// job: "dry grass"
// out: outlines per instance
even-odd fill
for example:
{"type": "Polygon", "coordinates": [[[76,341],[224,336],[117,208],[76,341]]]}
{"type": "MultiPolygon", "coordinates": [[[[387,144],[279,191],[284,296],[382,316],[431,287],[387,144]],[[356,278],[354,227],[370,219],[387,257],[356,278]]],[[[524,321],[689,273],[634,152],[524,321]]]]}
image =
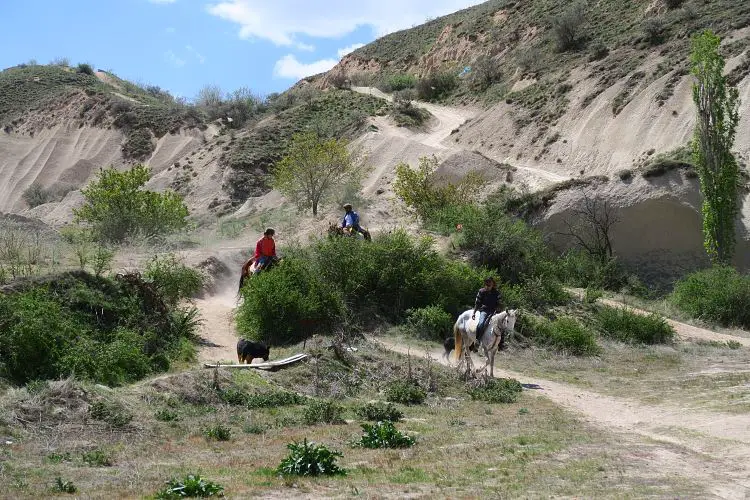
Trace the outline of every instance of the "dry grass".
{"type": "Polygon", "coordinates": [[[30,396],[25,389],[9,391],[3,400],[0,433],[13,443],[1,447],[0,479],[13,499],[49,497],[56,476],[73,482],[86,498],[141,497],[154,493],[170,477],[196,472],[223,485],[229,497],[337,497],[357,495],[368,497],[475,497],[502,496],[523,497],[562,496],[633,497],[701,494],[700,485],[671,479],[648,465],[653,456],[647,444],[618,440],[586,425],[544,398],[526,392],[515,404],[493,405],[471,400],[455,373],[423,360],[407,359],[361,342],[355,352],[347,352],[343,358],[320,346],[318,376],[333,377],[346,372],[351,389],[344,391],[334,383],[316,385],[322,396],[338,395],[347,419],[355,419],[355,407],[370,400],[382,398],[380,391],[388,381],[411,375],[425,385],[431,377],[433,388],[425,405],[401,408],[407,418],[397,427],[418,439],[415,447],[403,450],[367,450],[349,445],[362,433],[355,420],[345,425],[302,425],[304,406],[252,409],[224,404],[217,398],[214,384],[251,391],[299,387],[308,393],[315,390],[316,365],[308,362],[274,374],[199,370],[166,376],[116,391],[64,381],[69,399],[84,405],[102,398],[119,401],[136,416],[128,425],[117,429],[74,412],[62,422],[46,416],[35,422],[21,422],[12,416],[21,403],[44,400],[51,388],[30,396]],[[286,453],[285,443],[307,437],[344,452],[341,464],[349,470],[347,477],[331,479],[281,479],[273,471],[286,453]],[[82,453],[98,449],[112,457],[113,466],[103,469],[84,464],[82,453]],[[218,423],[231,429],[230,442],[207,441],[202,430],[218,423]],[[162,410],[168,421],[157,420],[155,413],[162,410]]]}

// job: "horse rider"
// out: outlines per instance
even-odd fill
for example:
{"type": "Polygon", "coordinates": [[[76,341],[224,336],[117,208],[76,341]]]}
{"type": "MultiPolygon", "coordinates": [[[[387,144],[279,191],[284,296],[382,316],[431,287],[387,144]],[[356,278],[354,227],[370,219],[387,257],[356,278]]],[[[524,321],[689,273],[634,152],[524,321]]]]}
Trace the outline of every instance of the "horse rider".
{"type": "Polygon", "coordinates": [[[341,223],[341,228],[350,234],[360,233],[364,234],[364,230],[361,228],[359,214],[353,210],[351,203],[347,203],[343,206],[345,213],[341,223]]]}
{"type": "Polygon", "coordinates": [[[254,256],[255,265],[254,274],[256,274],[278,259],[276,252],[274,237],[276,231],[272,228],[267,228],[264,233],[263,237],[257,241],[254,256]]]}
{"type": "MultiPolygon", "coordinates": [[[[500,300],[500,295],[493,277],[487,277],[484,281],[484,287],[479,290],[475,300],[474,310],[472,314],[472,320],[476,319],[476,314],[479,310],[479,320],[476,331],[476,340],[471,349],[476,351],[481,343],[481,339],[485,328],[492,316],[497,312],[500,300]]],[[[500,348],[503,349],[503,339],[501,336],[500,348]]]]}

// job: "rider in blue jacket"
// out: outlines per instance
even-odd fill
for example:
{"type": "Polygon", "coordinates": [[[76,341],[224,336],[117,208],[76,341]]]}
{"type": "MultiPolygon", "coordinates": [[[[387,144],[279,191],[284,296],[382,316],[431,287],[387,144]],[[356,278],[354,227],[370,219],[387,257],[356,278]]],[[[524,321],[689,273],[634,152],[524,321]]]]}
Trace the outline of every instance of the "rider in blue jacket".
{"type": "Polygon", "coordinates": [[[362,232],[360,225],[360,221],[358,213],[354,211],[351,204],[348,203],[343,206],[346,212],[342,220],[341,224],[341,228],[356,232],[362,232]]]}

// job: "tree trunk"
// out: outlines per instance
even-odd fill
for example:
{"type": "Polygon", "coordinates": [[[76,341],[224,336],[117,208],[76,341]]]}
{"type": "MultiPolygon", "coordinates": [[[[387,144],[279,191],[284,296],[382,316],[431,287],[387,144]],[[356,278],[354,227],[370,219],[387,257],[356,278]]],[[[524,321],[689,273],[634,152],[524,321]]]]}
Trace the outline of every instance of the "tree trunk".
{"type": "Polygon", "coordinates": [[[318,202],[317,200],[313,200],[312,202],[312,206],[313,216],[317,216],[318,210],[318,202]]]}

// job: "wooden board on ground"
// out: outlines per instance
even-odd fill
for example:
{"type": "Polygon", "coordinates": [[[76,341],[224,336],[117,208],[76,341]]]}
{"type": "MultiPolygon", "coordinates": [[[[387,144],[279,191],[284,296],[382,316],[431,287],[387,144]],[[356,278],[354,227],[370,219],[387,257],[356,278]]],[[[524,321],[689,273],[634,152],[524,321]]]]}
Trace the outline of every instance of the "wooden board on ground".
{"type": "Polygon", "coordinates": [[[251,364],[215,364],[205,363],[204,368],[219,368],[242,369],[258,369],[271,371],[294,364],[308,357],[308,354],[300,353],[290,357],[275,361],[251,364]]]}

